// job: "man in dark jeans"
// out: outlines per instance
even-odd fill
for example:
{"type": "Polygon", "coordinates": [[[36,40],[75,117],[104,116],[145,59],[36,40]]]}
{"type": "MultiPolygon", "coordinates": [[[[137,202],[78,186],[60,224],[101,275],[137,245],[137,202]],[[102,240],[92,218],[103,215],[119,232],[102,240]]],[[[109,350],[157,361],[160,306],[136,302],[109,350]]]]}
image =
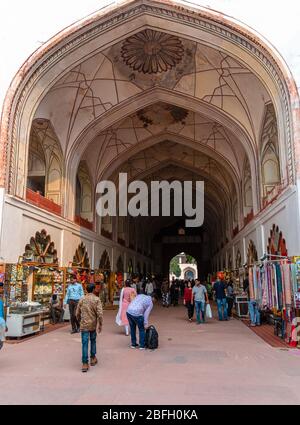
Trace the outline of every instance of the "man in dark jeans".
{"type": "Polygon", "coordinates": [[[139,330],[139,349],[144,351],[145,347],[145,330],[148,326],[148,321],[150,313],[153,307],[153,302],[156,298],[143,294],[138,294],[134,299],[129,305],[127,311],[127,316],[130,327],[131,337],[131,348],[137,348],[138,346],[136,338],[136,326],[139,330]]]}
{"type": "Polygon", "coordinates": [[[89,368],[88,357],[88,352],[89,338],[90,340],[90,365],[95,366],[98,362],[96,355],[96,342],[97,330],[99,334],[102,330],[103,316],[103,311],[102,304],[99,297],[95,296],[93,292],[95,288],[95,284],[88,284],[86,288],[87,294],[78,303],[76,314],[76,318],[80,323],[80,327],[82,343],[82,372],[87,372],[89,368]]]}
{"type": "Polygon", "coordinates": [[[79,300],[84,296],[84,294],[82,286],[76,279],[76,273],[75,273],[71,275],[71,281],[67,289],[66,297],[65,298],[64,302],[64,306],[69,305],[70,318],[72,329],[71,333],[74,334],[72,333],[80,332],[79,325],[79,323],[76,317],[76,311],[79,300]]]}
{"type": "Polygon", "coordinates": [[[233,282],[230,280],[227,284],[226,292],[227,294],[228,315],[229,318],[233,318],[232,315],[232,309],[234,301],[234,295],[233,282]]]}
{"type": "Polygon", "coordinates": [[[214,284],[213,289],[214,293],[215,291],[217,304],[219,321],[228,320],[227,313],[227,303],[225,291],[226,287],[225,283],[222,279],[221,281],[219,274],[215,283],[214,284]]]}

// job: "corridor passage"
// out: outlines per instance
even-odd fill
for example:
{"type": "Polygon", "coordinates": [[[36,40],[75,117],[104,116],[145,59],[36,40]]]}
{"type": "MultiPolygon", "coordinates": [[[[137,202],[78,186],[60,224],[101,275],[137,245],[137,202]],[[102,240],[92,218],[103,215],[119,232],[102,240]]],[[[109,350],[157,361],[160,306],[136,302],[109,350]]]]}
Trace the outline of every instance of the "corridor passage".
{"type": "Polygon", "coordinates": [[[60,329],[18,344],[5,344],[0,354],[0,373],[1,403],[20,404],[211,404],[300,404],[300,350],[272,348],[239,321],[235,319],[228,322],[219,322],[214,319],[203,325],[197,325],[186,320],[186,312],[183,306],[164,308],[157,305],[149,319],[159,330],[160,348],[154,352],[129,349],[129,338],[122,333],[123,329],[114,324],[116,311],[105,311],[103,332],[98,339],[98,356],[100,363],[83,375],[81,371],[81,353],[80,334],[71,335],[69,325],[60,329]]]}

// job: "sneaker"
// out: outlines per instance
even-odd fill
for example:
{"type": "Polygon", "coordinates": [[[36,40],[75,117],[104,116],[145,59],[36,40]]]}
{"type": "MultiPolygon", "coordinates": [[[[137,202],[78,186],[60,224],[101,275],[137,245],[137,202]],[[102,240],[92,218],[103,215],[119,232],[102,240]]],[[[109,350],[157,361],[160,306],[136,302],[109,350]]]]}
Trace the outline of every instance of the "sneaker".
{"type": "Polygon", "coordinates": [[[98,362],[98,361],[96,357],[97,356],[93,357],[90,359],[90,364],[91,366],[95,366],[98,362]]]}
{"type": "Polygon", "coordinates": [[[89,369],[89,367],[88,363],[83,363],[82,366],[82,372],[87,372],[89,369]]]}
{"type": "Polygon", "coordinates": [[[140,350],[145,350],[145,347],[139,347],[140,350]]]}
{"type": "Polygon", "coordinates": [[[189,322],[193,322],[192,321],[191,317],[189,320],[188,318],[189,322]]]}
{"type": "Polygon", "coordinates": [[[131,347],[129,348],[134,349],[138,348],[138,344],[134,345],[129,346],[131,347]]]}
{"type": "Polygon", "coordinates": [[[251,322],[250,327],[255,327],[257,325],[253,323],[252,324],[251,322]]]}

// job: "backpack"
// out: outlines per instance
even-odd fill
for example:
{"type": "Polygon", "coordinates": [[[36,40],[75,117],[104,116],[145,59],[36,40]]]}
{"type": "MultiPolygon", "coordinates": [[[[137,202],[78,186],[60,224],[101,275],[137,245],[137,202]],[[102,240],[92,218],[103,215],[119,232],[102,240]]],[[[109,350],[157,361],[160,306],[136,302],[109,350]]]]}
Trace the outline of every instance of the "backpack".
{"type": "Polygon", "coordinates": [[[146,333],[145,344],[146,348],[153,350],[158,348],[158,333],[156,329],[152,324],[146,331],[146,333]]]}

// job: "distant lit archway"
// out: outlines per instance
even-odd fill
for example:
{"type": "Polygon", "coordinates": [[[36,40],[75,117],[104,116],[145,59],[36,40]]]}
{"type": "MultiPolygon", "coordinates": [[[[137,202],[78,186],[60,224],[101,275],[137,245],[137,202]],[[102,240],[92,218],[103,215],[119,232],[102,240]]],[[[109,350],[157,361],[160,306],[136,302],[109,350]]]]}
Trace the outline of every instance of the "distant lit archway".
{"type": "Polygon", "coordinates": [[[169,279],[193,280],[198,278],[198,273],[197,262],[195,258],[189,254],[185,253],[186,252],[181,252],[175,256],[170,260],[169,269],[169,279]]]}

